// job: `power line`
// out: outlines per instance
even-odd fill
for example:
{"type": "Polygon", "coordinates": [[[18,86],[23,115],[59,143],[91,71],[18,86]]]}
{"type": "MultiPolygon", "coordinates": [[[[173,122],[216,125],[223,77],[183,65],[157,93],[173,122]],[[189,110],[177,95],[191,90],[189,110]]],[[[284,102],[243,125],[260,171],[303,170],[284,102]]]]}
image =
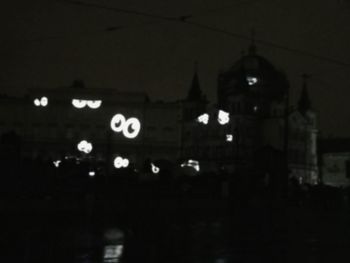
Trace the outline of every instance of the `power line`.
{"type": "MultiPolygon", "coordinates": [[[[166,21],[182,23],[206,30],[227,35],[238,39],[247,40],[251,41],[251,37],[222,29],[204,24],[195,22],[187,21],[193,18],[193,15],[184,15],[175,17],[171,17],[150,13],[127,9],[107,6],[94,3],[89,3],[77,0],[55,0],[59,2],[71,4],[82,6],[90,7],[107,10],[115,12],[146,17],[166,21]]],[[[260,39],[255,39],[255,42],[260,44],[266,46],[286,51],[291,53],[295,53],[303,56],[310,57],[316,59],[325,61],[345,67],[350,67],[350,63],[345,62],[329,57],[315,54],[311,52],[277,44],[273,42],[267,41],[260,39]]],[[[248,2],[254,2],[253,0],[248,2]]]]}

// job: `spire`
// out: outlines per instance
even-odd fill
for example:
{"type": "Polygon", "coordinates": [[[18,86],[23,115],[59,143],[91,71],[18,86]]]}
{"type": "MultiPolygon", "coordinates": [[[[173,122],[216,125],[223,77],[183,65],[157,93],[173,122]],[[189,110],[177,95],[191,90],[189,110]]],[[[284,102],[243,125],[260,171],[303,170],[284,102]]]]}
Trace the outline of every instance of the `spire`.
{"type": "Polygon", "coordinates": [[[305,114],[307,110],[311,109],[311,101],[308,93],[307,84],[307,79],[310,78],[310,75],[304,73],[302,76],[303,80],[303,84],[301,93],[300,98],[298,103],[298,107],[299,111],[303,114],[305,114]]]}
{"type": "Polygon", "coordinates": [[[196,61],[195,64],[194,73],[191,86],[188,93],[187,100],[192,101],[197,101],[202,100],[202,92],[200,88],[199,80],[197,71],[198,65],[198,64],[196,61]]]}
{"type": "Polygon", "coordinates": [[[248,53],[251,55],[255,55],[256,53],[255,37],[255,30],[253,27],[251,30],[251,44],[249,48],[248,53]]]}

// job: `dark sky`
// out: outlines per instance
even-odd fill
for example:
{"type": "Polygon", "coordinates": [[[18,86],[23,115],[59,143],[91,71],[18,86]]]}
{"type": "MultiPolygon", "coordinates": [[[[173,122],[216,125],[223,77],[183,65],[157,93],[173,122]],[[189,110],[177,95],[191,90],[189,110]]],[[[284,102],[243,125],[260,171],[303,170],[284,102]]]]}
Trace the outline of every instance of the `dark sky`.
{"type": "Polygon", "coordinates": [[[313,75],[308,84],[314,108],[319,114],[319,127],[323,135],[350,136],[350,109],[349,105],[350,89],[350,29],[350,0],[283,0],[224,0],[220,1],[198,0],[171,1],[167,0],[113,0],[85,1],[91,3],[169,17],[178,17],[184,15],[193,15],[186,21],[207,25],[237,34],[243,38],[203,29],[190,24],[117,12],[110,10],[64,3],[53,0],[12,0],[2,4],[0,15],[1,19],[0,62],[0,86],[3,92],[14,94],[22,94],[25,89],[34,86],[52,88],[69,85],[74,79],[82,79],[90,87],[113,88],[122,91],[146,91],[153,100],[171,100],[182,98],[186,95],[193,74],[194,62],[198,60],[198,72],[202,88],[213,103],[216,98],[216,79],[219,71],[232,65],[241,55],[242,50],[246,50],[250,43],[251,29],[255,28],[258,53],[272,62],[276,67],[284,70],[290,79],[293,103],[300,92],[302,72],[313,75]],[[285,47],[304,51],[322,57],[327,57],[341,63],[334,62],[263,44],[260,40],[273,43],[285,47]],[[111,27],[123,27],[118,30],[105,30],[111,27]]]}

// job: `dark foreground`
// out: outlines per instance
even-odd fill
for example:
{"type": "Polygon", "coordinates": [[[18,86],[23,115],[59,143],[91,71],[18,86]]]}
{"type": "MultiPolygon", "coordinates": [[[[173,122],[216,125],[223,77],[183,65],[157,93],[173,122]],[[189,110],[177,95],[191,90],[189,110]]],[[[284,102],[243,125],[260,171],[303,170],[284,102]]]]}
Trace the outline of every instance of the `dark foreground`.
{"type": "Polygon", "coordinates": [[[225,198],[178,198],[126,200],[96,198],[91,196],[79,199],[28,199],[3,201],[1,205],[1,217],[4,219],[1,232],[1,262],[85,262],[153,262],[212,262],[216,263],[237,262],[346,262],[349,258],[348,249],[350,242],[350,221],[349,210],[345,207],[329,208],[288,205],[283,209],[275,207],[269,203],[258,199],[245,202],[225,198]],[[105,258],[105,248],[111,245],[123,245],[122,256],[116,258],[105,258]],[[111,233],[120,232],[114,240],[107,235],[111,233]]]}

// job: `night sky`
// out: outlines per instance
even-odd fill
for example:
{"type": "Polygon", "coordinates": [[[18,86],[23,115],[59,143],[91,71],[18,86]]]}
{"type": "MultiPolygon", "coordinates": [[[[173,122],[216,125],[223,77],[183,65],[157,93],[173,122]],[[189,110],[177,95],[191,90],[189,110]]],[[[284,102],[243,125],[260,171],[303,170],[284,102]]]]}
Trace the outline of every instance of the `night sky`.
{"type": "Polygon", "coordinates": [[[88,87],[117,89],[121,91],[143,91],[148,93],[152,100],[175,100],[185,97],[193,75],[195,61],[198,61],[198,72],[202,89],[213,103],[216,99],[216,82],[218,72],[231,66],[249,46],[251,33],[254,28],[258,53],[286,72],[291,84],[292,105],[294,104],[301,88],[301,74],[306,73],[313,76],[309,81],[309,89],[314,109],[319,113],[319,126],[322,135],[346,136],[350,135],[350,112],[348,104],[350,93],[350,29],[350,0],[279,1],[275,0],[256,1],[248,0],[224,0],[220,1],[196,0],[171,1],[167,0],[115,0],[83,1],[115,8],[119,8],[157,15],[153,17],[118,12],[111,10],[68,3],[52,0],[12,0],[2,4],[0,12],[1,23],[0,56],[0,81],[1,93],[22,94],[26,88],[33,87],[53,88],[70,85],[74,79],[83,79],[88,87]],[[213,31],[190,24],[197,23],[233,33],[233,35],[213,31]],[[176,18],[189,15],[185,23],[175,19],[160,19],[156,16],[176,18]],[[304,51],[310,55],[288,51],[287,48],[304,51]],[[281,46],[281,49],[266,42],[281,46]]]}

